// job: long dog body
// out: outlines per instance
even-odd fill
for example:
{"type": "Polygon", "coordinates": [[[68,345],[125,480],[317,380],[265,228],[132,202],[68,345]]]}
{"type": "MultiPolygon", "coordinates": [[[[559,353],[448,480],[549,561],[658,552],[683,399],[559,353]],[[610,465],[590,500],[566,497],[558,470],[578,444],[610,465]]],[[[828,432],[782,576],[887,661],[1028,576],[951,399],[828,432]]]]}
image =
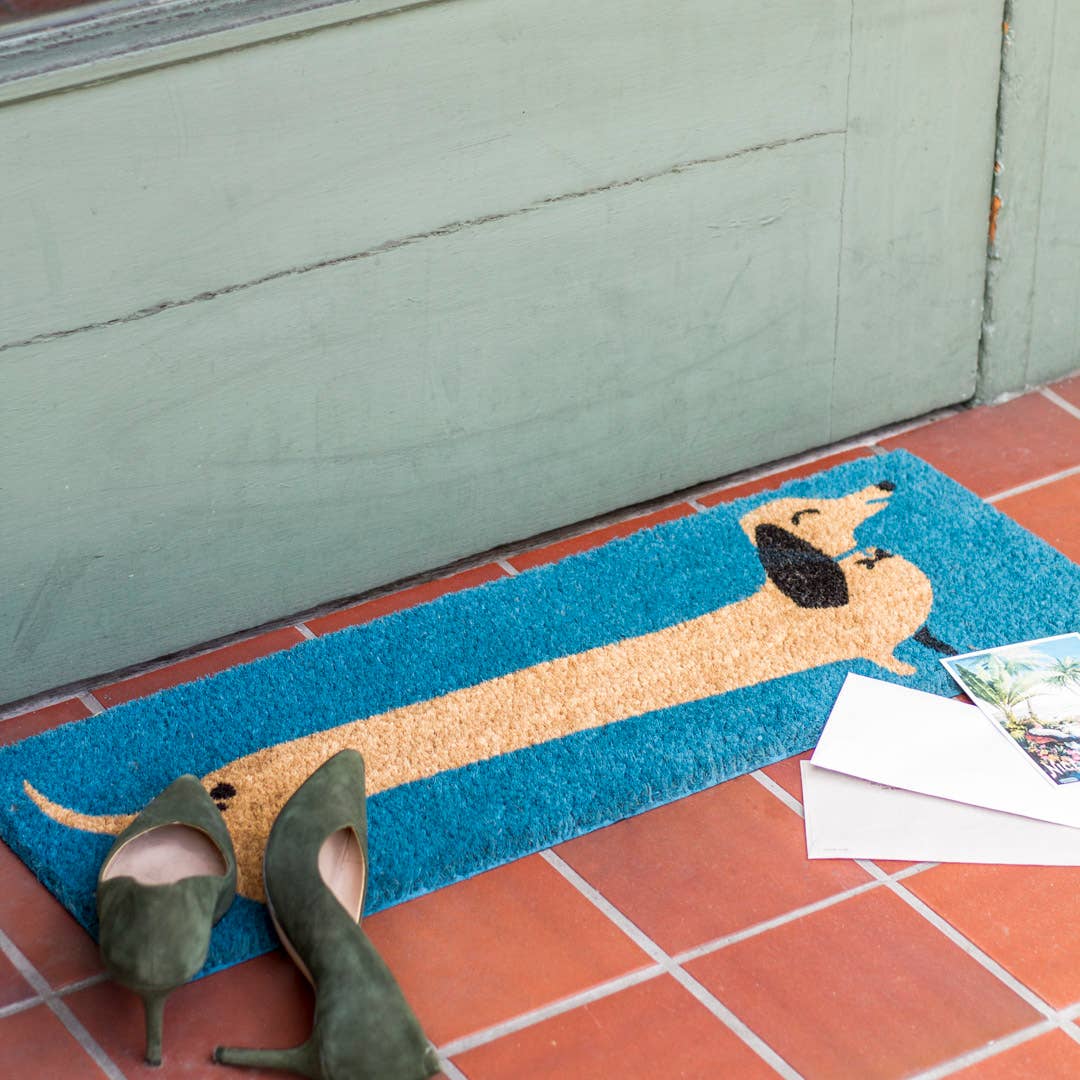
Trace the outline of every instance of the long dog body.
{"type": "MultiPolygon", "coordinates": [[[[301,782],[328,757],[347,746],[361,751],[366,761],[369,794],[571,734],[835,662],[864,657],[902,676],[916,671],[894,657],[894,648],[924,626],[933,602],[931,583],[915,565],[881,550],[855,551],[854,528],[885,506],[893,485],[884,483],[839,499],[777,499],[749,513],[739,522],[757,549],[768,577],[752,596],[677,625],[538,664],[433,698],[257,751],[208,774],[201,781],[225,813],[237,853],[240,891],[251,898],[262,899],[260,863],[269,829],[282,805],[301,782]]],[[[27,793],[47,815],[66,825],[95,832],[118,833],[134,815],[85,816],[49,801],[26,782],[27,793]]]]}

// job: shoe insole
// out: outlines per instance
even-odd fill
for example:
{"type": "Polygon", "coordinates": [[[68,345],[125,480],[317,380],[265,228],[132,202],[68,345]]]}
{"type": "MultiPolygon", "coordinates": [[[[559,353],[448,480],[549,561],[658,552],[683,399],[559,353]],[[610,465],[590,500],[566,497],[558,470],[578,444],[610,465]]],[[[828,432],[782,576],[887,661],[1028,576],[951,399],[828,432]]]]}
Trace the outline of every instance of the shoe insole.
{"type": "Polygon", "coordinates": [[[192,876],[223,876],[226,872],[226,864],[220,851],[205,833],[195,828],[180,824],[168,824],[151,829],[127,841],[109,861],[101,874],[102,880],[125,876],[147,885],[170,884],[192,876]]]}
{"type": "Polygon", "coordinates": [[[329,834],[320,847],[318,858],[319,873],[325,884],[354,920],[359,921],[363,900],[365,884],[365,861],[359,841],[353,829],[346,827],[329,834]]]}

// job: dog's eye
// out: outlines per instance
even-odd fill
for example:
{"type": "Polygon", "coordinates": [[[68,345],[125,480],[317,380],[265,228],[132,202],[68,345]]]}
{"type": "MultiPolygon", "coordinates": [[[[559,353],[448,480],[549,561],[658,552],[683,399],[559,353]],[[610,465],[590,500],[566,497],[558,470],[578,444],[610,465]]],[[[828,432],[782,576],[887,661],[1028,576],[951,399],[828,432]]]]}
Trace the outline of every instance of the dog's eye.
{"type": "Polygon", "coordinates": [[[800,522],[800,518],[806,515],[813,514],[819,514],[822,512],[818,509],[812,508],[807,508],[798,511],[792,516],[791,521],[793,525],[798,526],[800,522]]]}

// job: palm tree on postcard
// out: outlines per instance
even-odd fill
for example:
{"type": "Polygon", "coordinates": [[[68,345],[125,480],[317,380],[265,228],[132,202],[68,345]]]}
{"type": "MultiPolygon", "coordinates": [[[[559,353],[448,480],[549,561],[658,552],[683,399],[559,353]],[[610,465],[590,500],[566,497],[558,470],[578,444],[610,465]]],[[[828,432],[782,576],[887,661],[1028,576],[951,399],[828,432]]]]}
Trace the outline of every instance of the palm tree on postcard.
{"type": "Polygon", "coordinates": [[[982,710],[1042,769],[1043,774],[1057,783],[1080,782],[1080,634],[1073,633],[969,654],[943,660],[944,665],[982,710]]]}

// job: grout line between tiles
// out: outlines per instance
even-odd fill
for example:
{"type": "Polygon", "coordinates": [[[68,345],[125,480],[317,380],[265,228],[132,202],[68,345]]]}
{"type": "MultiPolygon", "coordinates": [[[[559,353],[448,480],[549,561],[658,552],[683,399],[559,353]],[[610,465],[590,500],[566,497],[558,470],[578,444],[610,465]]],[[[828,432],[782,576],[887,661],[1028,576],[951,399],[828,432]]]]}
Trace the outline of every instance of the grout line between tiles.
{"type": "Polygon", "coordinates": [[[10,1004],[0,1007],[0,1020],[24,1011],[43,1003],[43,999],[39,995],[35,994],[32,996],[10,1004]]]}
{"type": "Polygon", "coordinates": [[[802,803],[763,771],[759,769],[749,775],[801,818],[805,817],[802,803]]]}
{"type": "Polygon", "coordinates": [[[58,997],[64,997],[90,987],[95,986],[108,981],[109,977],[105,972],[102,972],[66,985],[53,991],[54,995],[58,997]]]}
{"type": "Polygon", "coordinates": [[[312,640],[316,639],[317,635],[303,622],[294,623],[294,627],[305,639],[312,640]]]}
{"type": "Polygon", "coordinates": [[[647,935],[622,912],[553,851],[545,850],[540,853],[544,859],[624,933],[742,1041],[786,1080],[801,1080],[800,1074],[753,1030],[647,935]]]}
{"type": "Polygon", "coordinates": [[[603,913],[656,963],[666,970],[673,962],[671,957],[610,901],[555,852],[549,849],[540,852],[541,857],[579,892],[603,913]]]}
{"type": "Polygon", "coordinates": [[[761,1058],[786,1080],[802,1080],[801,1074],[796,1070],[730,1009],[697,980],[677,964],[672,964],[669,974],[761,1058]]]}
{"type": "MultiPolygon", "coordinates": [[[[57,997],[64,997],[82,990],[99,984],[107,980],[108,976],[104,972],[69,984],[59,989],[52,990],[52,994],[57,997]]],[[[26,1010],[39,1004],[45,1003],[45,999],[39,994],[35,993],[31,996],[16,1002],[0,1007],[0,1019],[26,1010]]]]}
{"type": "Polygon", "coordinates": [[[682,952],[673,957],[675,963],[684,964],[761,934],[831,907],[869,891],[880,888],[883,882],[874,879],[809,904],[704,943],[682,952]]]}
{"type": "Polygon", "coordinates": [[[50,986],[48,982],[14,943],[4,931],[0,929],[0,950],[50,1009],[81,1047],[94,1061],[110,1080],[125,1080],[124,1075],[65,1003],[50,986]]]}
{"type": "Polygon", "coordinates": [[[465,1074],[448,1058],[440,1054],[439,1060],[442,1073],[450,1080],[468,1080],[465,1074]]]}
{"type": "Polygon", "coordinates": [[[656,963],[599,984],[579,993],[571,995],[452,1041],[439,1048],[440,1056],[445,1058],[458,1055],[549,1019],[663,975],[666,971],[660,964],[656,963]]]}
{"type": "Polygon", "coordinates": [[[46,997],[45,1002],[83,1049],[95,1062],[110,1080],[126,1080],[123,1073],[77,1018],[66,1003],[57,997],[46,997]]]}
{"type": "Polygon", "coordinates": [[[703,505],[695,498],[688,498],[686,501],[696,512],[701,513],[707,512],[708,508],[703,505]]]}
{"type": "Polygon", "coordinates": [[[94,695],[92,691],[87,690],[78,693],[74,696],[89,710],[92,715],[97,715],[105,711],[105,707],[100,702],[94,695]]]}
{"type": "Polygon", "coordinates": [[[506,573],[510,576],[517,576],[519,572],[507,559],[501,558],[495,560],[495,564],[501,568],[506,573]]]}
{"type": "Polygon", "coordinates": [[[1006,1036],[997,1039],[915,1074],[909,1080],[939,1080],[956,1072],[994,1057],[1001,1053],[1055,1030],[1056,1025],[1051,1020],[1045,1020],[1006,1036]]]}
{"type": "MultiPolygon", "coordinates": [[[[902,869],[888,876],[894,881],[901,881],[908,877],[910,877],[941,865],[940,863],[932,862],[921,862],[902,869]]],[[[887,873],[879,866],[870,860],[866,860],[873,865],[882,873],[887,873]]]]}
{"type": "Polygon", "coordinates": [[[1080,464],[1057,472],[986,497],[984,501],[992,504],[1048,485],[1057,481],[1080,473],[1080,464]]]}
{"type": "Polygon", "coordinates": [[[1041,395],[1068,413],[1076,419],[1080,419],[1080,409],[1048,387],[1045,387],[1040,390],[1041,395]]]}

